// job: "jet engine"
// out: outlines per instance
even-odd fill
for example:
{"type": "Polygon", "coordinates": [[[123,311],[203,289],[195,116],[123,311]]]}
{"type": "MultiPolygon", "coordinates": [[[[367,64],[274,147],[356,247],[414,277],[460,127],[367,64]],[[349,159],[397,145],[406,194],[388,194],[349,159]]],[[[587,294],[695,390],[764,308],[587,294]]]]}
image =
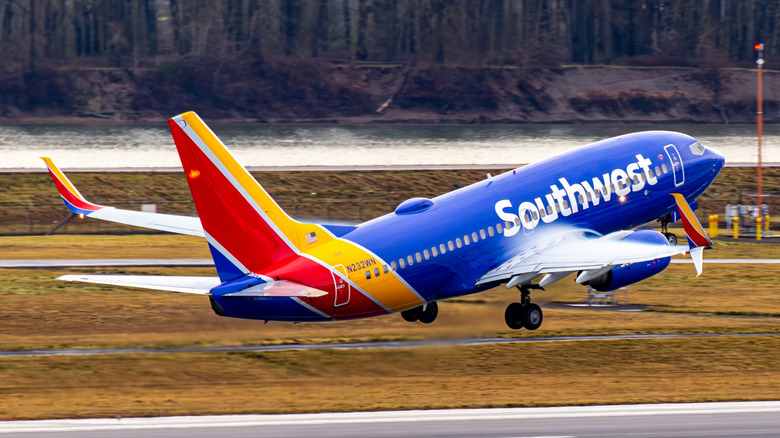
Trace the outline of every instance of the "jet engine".
{"type": "MultiPolygon", "coordinates": [[[[662,258],[648,261],[616,266],[611,270],[599,276],[592,279],[585,284],[598,291],[612,291],[631,284],[641,281],[659,273],[668,267],[670,263],[670,257],[662,258]]],[[[629,241],[651,243],[663,243],[668,245],[668,241],[664,235],[654,230],[644,229],[636,231],[623,239],[629,241]]]]}

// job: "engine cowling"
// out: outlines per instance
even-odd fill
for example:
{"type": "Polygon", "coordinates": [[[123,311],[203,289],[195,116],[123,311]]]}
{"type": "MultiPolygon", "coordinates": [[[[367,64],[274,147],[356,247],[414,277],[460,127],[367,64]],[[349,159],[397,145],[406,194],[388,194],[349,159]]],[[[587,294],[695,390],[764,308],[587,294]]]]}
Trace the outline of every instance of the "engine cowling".
{"type": "MultiPolygon", "coordinates": [[[[666,257],[649,261],[629,264],[614,267],[613,269],[585,283],[595,290],[600,291],[612,291],[631,284],[641,281],[659,273],[668,267],[670,263],[670,257],[666,257]]],[[[664,235],[654,230],[645,229],[636,231],[623,239],[628,241],[652,243],[660,243],[668,245],[668,241],[664,235]]]]}

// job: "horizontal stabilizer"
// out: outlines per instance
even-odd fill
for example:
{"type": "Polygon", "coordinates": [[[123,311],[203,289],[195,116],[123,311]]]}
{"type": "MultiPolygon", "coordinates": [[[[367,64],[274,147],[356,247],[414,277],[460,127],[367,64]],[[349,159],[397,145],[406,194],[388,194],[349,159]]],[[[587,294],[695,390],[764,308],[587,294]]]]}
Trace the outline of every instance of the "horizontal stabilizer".
{"type": "Polygon", "coordinates": [[[96,219],[133,226],[179,234],[183,234],[204,237],[204,232],[199,217],[194,217],[165,214],[119,209],[112,207],[95,204],[88,201],[84,197],[61,170],[57,167],[49,157],[42,157],[46,164],[57,189],[65,204],[73,213],[96,219]]]}
{"type": "Polygon", "coordinates": [[[58,277],[58,280],[71,281],[130,287],[185,293],[208,295],[211,289],[219,285],[221,281],[216,277],[160,276],[111,275],[67,275],[58,277]]]}
{"type": "Polygon", "coordinates": [[[257,285],[250,287],[239,292],[230,293],[221,295],[227,297],[299,297],[312,298],[326,295],[328,292],[318,289],[309,287],[298,283],[282,280],[257,285]]]}

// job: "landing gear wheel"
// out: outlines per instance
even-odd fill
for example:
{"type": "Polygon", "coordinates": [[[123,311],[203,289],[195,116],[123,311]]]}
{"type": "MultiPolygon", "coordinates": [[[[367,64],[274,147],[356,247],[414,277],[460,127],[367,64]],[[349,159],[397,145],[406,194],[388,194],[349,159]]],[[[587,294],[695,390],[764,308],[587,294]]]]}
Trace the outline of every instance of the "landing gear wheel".
{"type": "Polygon", "coordinates": [[[666,237],[670,245],[673,246],[677,245],[678,240],[676,235],[672,233],[665,233],[665,237],[666,237]]]}
{"type": "Polygon", "coordinates": [[[420,318],[421,313],[422,315],[422,305],[414,308],[406,310],[401,312],[403,319],[408,322],[417,322],[420,318]]]}
{"type": "Polygon", "coordinates": [[[438,307],[437,302],[433,301],[422,306],[421,312],[419,316],[419,321],[423,323],[428,324],[432,323],[436,318],[438,314],[438,307]]]}
{"type": "Polygon", "coordinates": [[[515,330],[523,328],[523,321],[522,314],[523,316],[524,307],[519,303],[514,302],[508,305],[505,312],[505,321],[508,327],[515,330]]]}
{"type": "Polygon", "coordinates": [[[543,313],[541,309],[536,303],[530,303],[524,307],[522,315],[523,315],[523,321],[522,326],[529,330],[535,330],[539,328],[542,324],[543,320],[543,313]]]}

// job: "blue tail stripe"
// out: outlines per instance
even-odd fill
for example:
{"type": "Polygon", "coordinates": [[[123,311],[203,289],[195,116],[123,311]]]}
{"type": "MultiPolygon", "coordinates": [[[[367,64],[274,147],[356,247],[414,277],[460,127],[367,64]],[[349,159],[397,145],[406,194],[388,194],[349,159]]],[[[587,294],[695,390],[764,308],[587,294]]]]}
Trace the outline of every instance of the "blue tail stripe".
{"type": "Polygon", "coordinates": [[[241,276],[245,274],[229,260],[210,244],[209,247],[219,278],[223,283],[241,276]]]}

